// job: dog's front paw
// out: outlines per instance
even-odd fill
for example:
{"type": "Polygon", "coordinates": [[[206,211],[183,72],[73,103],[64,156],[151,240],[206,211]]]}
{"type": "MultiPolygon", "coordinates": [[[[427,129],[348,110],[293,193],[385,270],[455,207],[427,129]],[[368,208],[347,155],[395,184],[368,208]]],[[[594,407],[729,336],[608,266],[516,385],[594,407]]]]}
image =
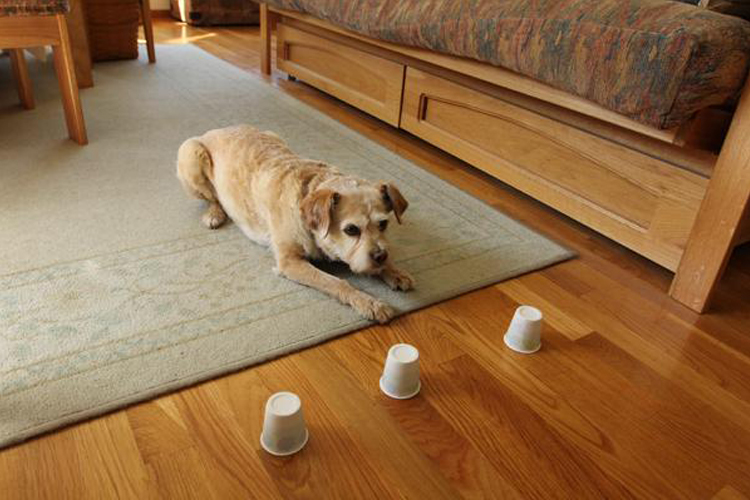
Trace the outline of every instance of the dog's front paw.
{"type": "Polygon", "coordinates": [[[400,291],[406,291],[410,290],[414,287],[415,281],[413,277],[408,273],[404,271],[396,269],[389,269],[382,274],[383,281],[392,289],[400,291]]]}
{"type": "Polygon", "coordinates": [[[394,309],[387,304],[368,295],[363,293],[361,293],[356,295],[352,300],[351,304],[357,312],[368,319],[377,321],[382,324],[388,322],[394,317],[395,313],[394,309]]]}
{"type": "Polygon", "coordinates": [[[220,206],[216,205],[211,205],[202,216],[202,221],[204,225],[210,229],[215,229],[221,226],[225,223],[227,219],[227,215],[220,206]]]}

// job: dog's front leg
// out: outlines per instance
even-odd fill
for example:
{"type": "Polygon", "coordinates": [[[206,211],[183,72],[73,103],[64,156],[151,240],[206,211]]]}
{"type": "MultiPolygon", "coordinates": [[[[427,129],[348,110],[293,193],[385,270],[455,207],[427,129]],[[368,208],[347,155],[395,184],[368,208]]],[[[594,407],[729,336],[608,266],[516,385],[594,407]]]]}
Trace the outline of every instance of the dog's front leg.
{"type": "Polygon", "coordinates": [[[398,269],[389,262],[379,276],[391,289],[401,291],[406,291],[410,290],[414,287],[415,281],[411,275],[405,271],[398,269]]]}
{"type": "Polygon", "coordinates": [[[297,256],[280,256],[277,260],[277,266],[280,273],[289,279],[324,292],[334,297],[344,304],[348,304],[365,317],[383,323],[388,322],[395,314],[394,310],[387,304],[353,287],[347,282],[326,273],[316,268],[306,260],[297,256]]]}

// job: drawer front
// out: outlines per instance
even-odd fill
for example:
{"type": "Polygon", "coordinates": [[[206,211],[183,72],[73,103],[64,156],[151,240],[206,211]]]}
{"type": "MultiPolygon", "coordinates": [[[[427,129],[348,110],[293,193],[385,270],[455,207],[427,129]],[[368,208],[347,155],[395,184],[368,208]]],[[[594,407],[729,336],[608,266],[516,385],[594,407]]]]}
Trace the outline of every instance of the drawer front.
{"type": "Polygon", "coordinates": [[[399,123],[404,74],[405,69],[403,65],[326,39],[280,23],[277,32],[277,45],[278,49],[277,64],[279,69],[380,119],[397,127],[399,123]]]}
{"type": "Polygon", "coordinates": [[[410,67],[407,71],[401,127],[451,153],[507,183],[672,270],[676,269],[708,182],[700,176],[481,92],[410,67]]]}

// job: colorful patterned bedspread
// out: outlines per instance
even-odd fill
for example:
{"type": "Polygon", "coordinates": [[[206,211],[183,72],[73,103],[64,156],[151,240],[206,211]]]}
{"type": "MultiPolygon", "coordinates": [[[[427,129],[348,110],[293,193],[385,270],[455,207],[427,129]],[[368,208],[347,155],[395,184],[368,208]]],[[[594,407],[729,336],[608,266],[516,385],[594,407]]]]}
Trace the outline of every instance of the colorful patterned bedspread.
{"type": "Polygon", "coordinates": [[[66,13],[69,11],[69,7],[68,0],[0,0],[0,16],[20,16],[43,15],[52,15],[66,13]]]}
{"type": "Polygon", "coordinates": [[[677,126],[703,107],[729,103],[739,95],[750,66],[750,22],[671,0],[278,0],[263,0],[273,7],[303,12],[364,35],[397,43],[475,59],[506,68],[590,100],[641,122],[661,128],[677,126]]]}

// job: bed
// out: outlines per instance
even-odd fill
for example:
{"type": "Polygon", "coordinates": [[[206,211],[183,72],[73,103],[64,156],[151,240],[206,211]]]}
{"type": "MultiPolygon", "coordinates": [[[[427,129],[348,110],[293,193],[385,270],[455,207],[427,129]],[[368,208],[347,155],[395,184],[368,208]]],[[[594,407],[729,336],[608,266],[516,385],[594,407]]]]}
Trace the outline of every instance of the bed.
{"type": "Polygon", "coordinates": [[[670,295],[697,312],[705,310],[733,247],[748,238],[747,208],[750,191],[750,123],[750,102],[742,97],[750,60],[750,22],[684,3],[667,0],[565,0],[561,1],[481,0],[469,3],[444,0],[348,0],[269,0],[261,9],[264,71],[270,72],[271,32],[276,29],[278,68],[377,117],[426,140],[675,272],[670,295]]]}

